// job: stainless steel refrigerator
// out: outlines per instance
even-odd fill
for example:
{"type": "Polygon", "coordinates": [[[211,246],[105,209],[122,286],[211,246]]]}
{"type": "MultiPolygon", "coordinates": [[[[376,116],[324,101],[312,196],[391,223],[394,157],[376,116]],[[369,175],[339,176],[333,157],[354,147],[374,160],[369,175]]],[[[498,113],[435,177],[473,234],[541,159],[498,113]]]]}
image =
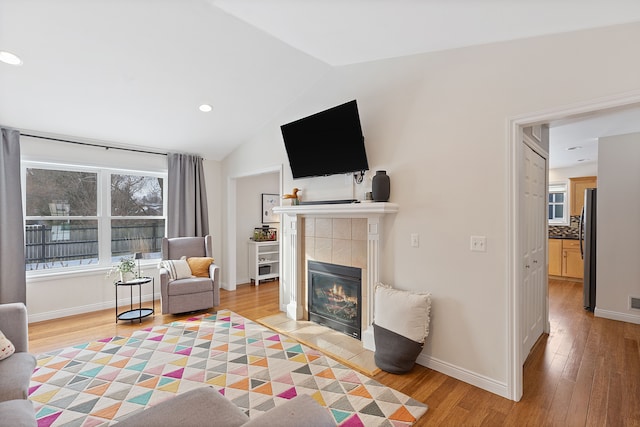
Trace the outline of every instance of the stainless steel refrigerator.
{"type": "Polygon", "coordinates": [[[590,311],[594,311],[596,302],[596,222],[597,190],[594,188],[589,188],[585,190],[584,203],[580,219],[579,228],[580,243],[581,255],[584,262],[584,283],[583,294],[584,308],[590,311]]]}

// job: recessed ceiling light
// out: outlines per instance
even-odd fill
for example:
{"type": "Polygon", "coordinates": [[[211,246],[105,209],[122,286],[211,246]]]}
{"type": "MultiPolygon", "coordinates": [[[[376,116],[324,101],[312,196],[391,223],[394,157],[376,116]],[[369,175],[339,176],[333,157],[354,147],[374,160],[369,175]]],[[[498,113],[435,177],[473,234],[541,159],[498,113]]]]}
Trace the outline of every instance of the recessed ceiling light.
{"type": "Polygon", "coordinates": [[[571,151],[580,149],[583,147],[579,146],[575,146],[567,148],[567,151],[571,151]]]}
{"type": "Polygon", "coordinates": [[[199,110],[203,112],[208,112],[212,111],[212,106],[208,104],[203,104],[199,106],[199,110]]]}
{"type": "Polygon", "coordinates": [[[0,61],[10,65],[20,65],[22,64],[22,60],[16,55],[10,52],[4,51],[0,51],[0,61]]]}

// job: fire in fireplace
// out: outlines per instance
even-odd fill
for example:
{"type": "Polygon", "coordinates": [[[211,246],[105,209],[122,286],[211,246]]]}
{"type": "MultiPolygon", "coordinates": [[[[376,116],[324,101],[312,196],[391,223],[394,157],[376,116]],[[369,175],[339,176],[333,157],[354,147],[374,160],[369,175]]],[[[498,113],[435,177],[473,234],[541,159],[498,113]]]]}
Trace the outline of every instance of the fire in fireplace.
{"type": "Polygon", "coordinates": [[[361,335],[361,269],[352,267],[313,261],[308,261],[308,302],[309,320],[328,327],[359,339],[361,335]]]}

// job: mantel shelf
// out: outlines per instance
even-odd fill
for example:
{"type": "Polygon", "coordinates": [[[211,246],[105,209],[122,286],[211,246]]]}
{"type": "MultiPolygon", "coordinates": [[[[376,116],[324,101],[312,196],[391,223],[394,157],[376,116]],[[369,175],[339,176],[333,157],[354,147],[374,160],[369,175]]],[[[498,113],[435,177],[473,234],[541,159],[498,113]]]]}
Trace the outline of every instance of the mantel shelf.
{"type": "Polygon", "coordinates": [[[334,204],[318,204],[283,206],[278,206],[273,208],[274,213],[302,215],[345,215],[349,216],[368,215],[393,214],[398,212],[399,207],[396,203],[382,202],[373,202],[371,203],[356,203],[334,204]]]}

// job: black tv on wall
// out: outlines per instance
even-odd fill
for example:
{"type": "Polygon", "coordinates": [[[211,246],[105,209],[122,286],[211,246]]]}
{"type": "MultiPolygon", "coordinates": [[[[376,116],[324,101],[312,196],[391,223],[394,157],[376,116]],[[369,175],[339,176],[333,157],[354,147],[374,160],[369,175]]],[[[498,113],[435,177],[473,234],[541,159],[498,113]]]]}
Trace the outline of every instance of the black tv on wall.
{"type": "Polygon", "coordinates": [[[356,99],[354,100],[280,126],[293,177],[297,178],[323,176],[346,173],[359,172],[368,170],[368,164],[356,99]]]}

